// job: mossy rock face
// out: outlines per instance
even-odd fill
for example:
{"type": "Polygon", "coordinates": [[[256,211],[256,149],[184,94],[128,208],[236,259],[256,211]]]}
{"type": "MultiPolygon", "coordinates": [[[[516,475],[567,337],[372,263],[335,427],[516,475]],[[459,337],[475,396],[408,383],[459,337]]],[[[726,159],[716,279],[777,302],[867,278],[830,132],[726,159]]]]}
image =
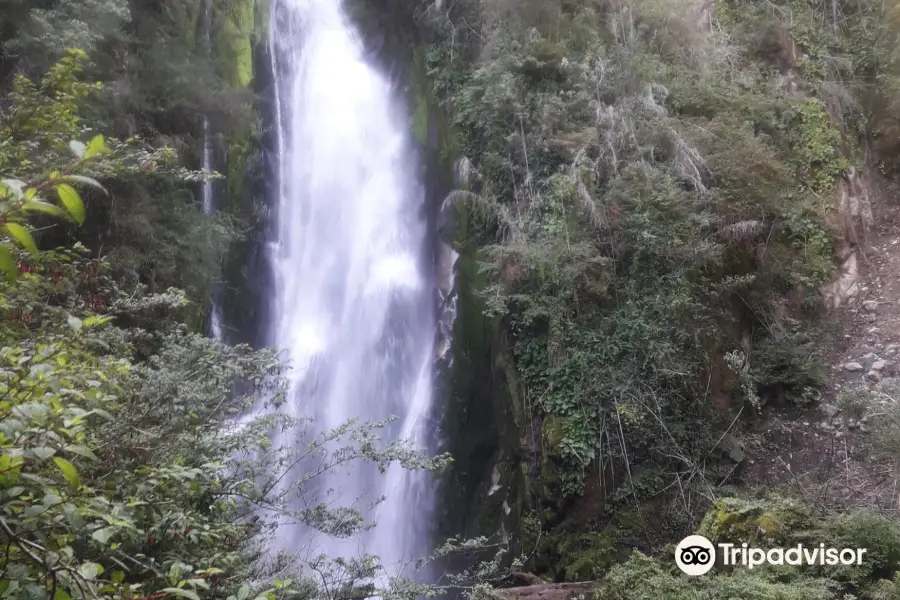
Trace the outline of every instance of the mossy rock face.
{"type": "Polygon", "coordinates": [[[723,498],[716,501],[709,510],[701,523],[698,533],[710,539],[713,543],[724,542],[738,544],[745,543],[767,547],[788,543],[792,535],[809,527],[811,523],[811,516],[808,508],[793,500],[777,497],[771,497],[766,499],[752,500],[737,498],[723,498]]]}
{"type": "Polygon", "coordinates": [[[542,427],[542,450],[545,455],[558,456],[558,448],[565,434],[564,425],[562,418],[552,415],[547,415],[544,420],[542,427]]]}
{"type": "Polygon", "coordinates": [[[559,502],[562,498],[562,479],[558,462],[558,448],[564,434],[564,425],[562,419],[548,414],[544,419],[541,432],[541,477],[543,497],[552,502],[559,502]]]}
{"type": "Polygon", "coordinates": [[[228,13],[221,16],[216,37],[217,53],[221,61],[222,77],[230,87],[237,89],[245,89],[249,87],[253,77],[253,60],[252,37],[256,30],[255,19],[258,13],[255,0],[237,0],[228,13]]]}
{"type": "Polygon", "coordinates": [[[568,563],[565,567],[565,580],[570,581],[595,581],[601,579],[617,560],[618,554],[614,541],[611,537],[602,533],[593,533],[582,536],[579,540],[576,556],[563,556],[563,562],[568,563]]]}

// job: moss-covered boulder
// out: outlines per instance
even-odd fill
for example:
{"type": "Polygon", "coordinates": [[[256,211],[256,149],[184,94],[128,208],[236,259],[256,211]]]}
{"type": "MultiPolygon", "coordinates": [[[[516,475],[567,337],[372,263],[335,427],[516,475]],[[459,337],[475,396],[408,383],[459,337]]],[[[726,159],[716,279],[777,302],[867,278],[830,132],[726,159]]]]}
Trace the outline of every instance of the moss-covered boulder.
{"type": "Polygon", "coordinates": [[[701,523],[698,533],[710,539],[713,543],[724,542],[737,544],[746,543],[759,546],[768,547],[788,543],[795,533],[805,530],[811,525],[811,514],[809,508],[794,500],[775,496],[762,499],[748,499],[733,497],[718,499],[711,507],[701,523]]]}

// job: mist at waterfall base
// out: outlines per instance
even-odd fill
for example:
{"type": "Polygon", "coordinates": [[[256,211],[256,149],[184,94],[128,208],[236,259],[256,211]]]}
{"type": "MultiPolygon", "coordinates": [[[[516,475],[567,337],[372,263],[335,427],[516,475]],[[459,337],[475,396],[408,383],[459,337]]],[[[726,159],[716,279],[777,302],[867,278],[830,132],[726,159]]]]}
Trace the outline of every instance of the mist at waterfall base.
{"type": "MultiPolygon", "coordinates": [[[[335,428],[353,417],[365,422],[398,416],[392,428],[379,432],[385,441],[402,437],[424,447],[427,417],[431,405],[436,317],[430,245],[417,159],[409,139],[406,115],[390,82],[367,62],[359,37],[337,0],[274,0],[270,30],[277,133],[277,177],[269,251],[274,285],[269,313],[270,346],[281,349],[291,366],[289,396],[282,409],[295,416],[311,416],[320,430],[335,428]]],[[[393,466],[383,475],[372,464],[358,463],[329,470],[317,478],[315,492],[332,506],[355,506],[378,526],[347,539],[330,538],[293,524],[276,529],[276,548],[312,555],[355,557],[374,553],[391,573],[427,553],[429,510],[432,504],[430,475],[393,466]],[[382,495],[384,501],[368,509],[382,495]]],[[[273,445],[292,443],[276,436],[273,445]]]]}

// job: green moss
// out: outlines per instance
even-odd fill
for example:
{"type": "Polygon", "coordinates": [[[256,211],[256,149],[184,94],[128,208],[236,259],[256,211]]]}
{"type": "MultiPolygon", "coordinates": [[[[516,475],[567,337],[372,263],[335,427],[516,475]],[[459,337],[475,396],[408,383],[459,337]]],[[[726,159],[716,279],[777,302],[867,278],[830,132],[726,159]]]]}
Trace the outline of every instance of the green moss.
{"type": "Polygon", "coordinates": [[[555,455],[558,454],[557,449],[565,436],[565,426],[562,418],[554,415],[548,415],[545,419],[542,428],[543,453],[555,455]]]}
{"type": "Polygon", "coordinates": [[[565,578],[569,581],[578,581],[597,580],[602,578],[616,560],[618,554],[613,539],[606,535],[599,533],[584,535],[580,541],[583,546],[578,555],[565,569],[565,578]]]}
{"type": "Polygon", "coordinates": [[[233,202],[240,203],[243,198],[246,173],[251,150],[249,130],[239,130],[229,136],[227,150],[226,188],[228,192],[227,196],[233,202]]]}
{"type": "Polygon", "coordinates": [[[414,106],[412,124],[412,129],[415,139],[422,145],[426,145],[428,140],[429,114],[429,108],[427,99],[421,96],[416,96],[414,100],[414,106]]]}
{"type": "Polygon", "coordinates": [[[793,534],[808,527],[811,521],[811,516],[808,508],[796,501],[775,496],[760,500],[750,500],[732,497],[718,499],[708,511],[701,524],[698,533],[714,542],[743,543],[771,546],[786,543],[793,534]]]}
{"type": "Polygon", "coordinates": [[[221,24],[216,36],[217,53],[221,60],[222,77],[227,84],[236,89],[245,89],[250,85],[253,75],[252,48],[252,36],[255,32],[257,9],[255,0],[235,0],[221,24]]]}

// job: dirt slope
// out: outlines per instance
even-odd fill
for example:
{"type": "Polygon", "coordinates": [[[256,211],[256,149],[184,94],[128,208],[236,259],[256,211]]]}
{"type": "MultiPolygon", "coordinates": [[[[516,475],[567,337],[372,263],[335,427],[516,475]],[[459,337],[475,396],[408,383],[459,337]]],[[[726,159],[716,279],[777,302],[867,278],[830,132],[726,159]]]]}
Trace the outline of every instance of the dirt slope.
{"type": "Polygon", "coordinates": [[[786,486],[823,509],[872,508],[883,511],[900,512],[900,487],[894,463],[876,451],[876,441],[884,439],[883,431],[887,428],[889,411],[900,399],[900,328],[900,211],[887,195],[868,206],[875,209],[871,224],[852,244],[854,280],[847,277],[844,285],[845,295],[823,316],[815,334],[822,357],[828,368],[829,383],[819,402],[805,410],[769,410],[764,418],[740,435],[748,462],[740,474],[743,482],[751,485],[786,486]]]}

